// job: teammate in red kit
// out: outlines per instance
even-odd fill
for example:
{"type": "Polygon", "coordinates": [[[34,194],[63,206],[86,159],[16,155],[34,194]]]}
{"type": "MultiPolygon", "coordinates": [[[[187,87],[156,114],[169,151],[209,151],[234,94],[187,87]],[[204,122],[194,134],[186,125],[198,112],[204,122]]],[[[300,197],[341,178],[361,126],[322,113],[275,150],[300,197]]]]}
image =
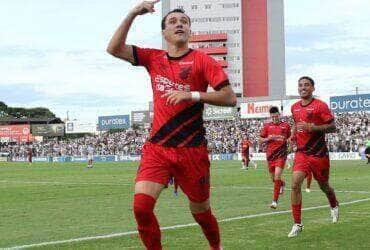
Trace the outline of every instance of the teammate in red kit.
{"type": "Polygon", "coordinates": [[[293,130],[297,145],[297,151],[295,155],[292,179],[292,187],[291,200],[292,212],[294,220],[294,224],[291,231],[287,237],[295,237],[302,231],[303,227],[301,220],[301,207],[302,201],[301,186],[306,175],[312,172],[313,176],[317,181],[321,189],[327,196],[331,209],[332,222],[338,222],[339,214],[338,202],[333,189],[329,184],[329,174],[330,166],[329,155],[325,139],[325,133],[335,132],[336,128],[333,116],[326,103],[318,99],[314,98],[312,93],[315,89],[315,84],[313,79],[304,75],[298,82],[298,90],[301,100],[291,107],[292,114],[295,125],[293,130]]]}
{"type": "Polygon", "coordinates": [[[288,151],[288,147],[287,142],[291,135],[291,129],[290,124],[286,122],[281,120],[279,111],[278,107],[272,106],[269,111],[271,120],[270,122],[264,124],[264,126],[260,134],[259,143],[262,144],[267,143],[266,156],[270,175],[271,179],[274,184],[273,200],[270,206],[273,209],[277,209],[279,194],[284,192],[285,183],[282,179],[282,175],[285,165],[287,157],[288,151]]]}
{"type": "Polygon", "coordinates": [[[147,249],[162,249],[160,228],[154,212],[155,203],[162,191],[169,182],[170,178],[174,177],[177,183],[189,200],[189,207],[194,218],[200,226],[209,243],[211,249],[221,249],[220,235],[217,221],[211,211],[209,198],[210,194],[210,165],[206,143],[202,115],[204,103],[222,106],[236,106],[236,97],[229,84],[228,78],[220,65],[208,55],[189,48],[188,44],[190,35],[190,18],[180,9],[176,9],[168,13],[162,20],[162,34],[165,38],[167,50],[143,48],[126,44],[127,34],[134,19],[139,15],[155,12],[154,6],[158,1],[144,1],[132,10],[127,16],[113,36],[107,48],[108,53],[136,65],[145,67],[150,76],[153,93],[154,112],[153,123],[150,135],[142,150],[142,157],[136,179],[133,208],[140,236],[147,249]],[[216,91],[210,93],[206,93],[209,85],[216,91]]]}
{"type": "Polygon", "coordinates": [[[256,163],[252,160],[253,156],[253,150],[252,143],[249,141],[248,136],[244,136],[240,146],[241,147],[242,163],[242,168],[240,169],[248,170],[250,162],[252,165],[253,163],[254,169],[257,169],[257,163],[256,163]]]}
{"type": "Polygon", "coordinates": [[[242,169],[248,170],[249,163],[250,161],[249,150],[251,145],[250,141],[249,141],[247,136],[245,136],[242,141],[241,146],[242,164],[242,169]]]}

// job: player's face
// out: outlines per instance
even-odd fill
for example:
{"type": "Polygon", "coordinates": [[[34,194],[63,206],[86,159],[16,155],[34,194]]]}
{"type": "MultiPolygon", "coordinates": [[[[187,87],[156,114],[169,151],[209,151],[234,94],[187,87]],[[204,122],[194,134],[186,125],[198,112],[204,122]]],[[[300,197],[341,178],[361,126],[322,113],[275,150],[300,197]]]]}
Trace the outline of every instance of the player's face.
{"type": "Polygon", "coordinates": [[[188,17],[185,14],[181,13],[176,13],[176,12],[168,15],[165,22],[165,29],[161,32],[163,32],[164,37],[168,43],[176,45],[182,45],[189,42],[188,41],[190,36],[190,25],[188,17]]]}
{"type": "Polygon", "coordinates": [[[275,123],[279,123],[280,121],[280,114],[278,113],[271,113],[270,116],[274,124],[275,123]]]}
{"type": "Polygon", "coordinates": [[[301,79],[298,83],[298,92],[301,98],[303,99],[307,99],[312,97],[312,94],[315,89],[314,87],[309,80],[305,79],[301,79]]]}

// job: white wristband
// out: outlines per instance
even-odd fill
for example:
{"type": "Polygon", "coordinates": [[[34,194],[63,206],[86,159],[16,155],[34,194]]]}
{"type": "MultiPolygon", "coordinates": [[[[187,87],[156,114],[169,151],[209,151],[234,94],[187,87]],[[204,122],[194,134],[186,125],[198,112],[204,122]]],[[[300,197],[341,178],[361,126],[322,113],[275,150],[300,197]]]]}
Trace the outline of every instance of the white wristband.
{"type": "Polygon", "coordinates": [[[191,99],[194,101],[199,102],[200,100],[200,92],[196,91],[192,91],[190,92],[191,94],[191,99]]]}

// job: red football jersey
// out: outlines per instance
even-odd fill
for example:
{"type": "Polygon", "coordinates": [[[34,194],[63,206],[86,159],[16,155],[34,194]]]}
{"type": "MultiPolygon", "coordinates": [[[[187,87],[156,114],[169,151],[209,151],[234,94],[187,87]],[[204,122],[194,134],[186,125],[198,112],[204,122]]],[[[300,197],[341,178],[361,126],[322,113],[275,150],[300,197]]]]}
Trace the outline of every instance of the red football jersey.
{"type": "Polygon", "coordinates": [[[241,146],[241,151],[243,155],[249,155],[249,147],[251,146],[251,142],[248,140],[243,140],[241,146]]]}
{"type": "MultiPolygon", "coordinates": [[[[301,101],[298,102],[291,106],[291,110],[293,117],[293,119],[296,124],[302,121],[316,125],[320,125],[329,124],[334,121],[334,118],[326,103],[318,99],[314,98],[308,105],[303,106],[301,101]]],[[[309,155],[320,156],[328,156],[328,151],[325,139],[325,133],[319,132],[311,132],[299,131],[296,129],[295,137],[297,145],[297,151],[303,152],[309,155]]]]}
{"type": "Polygon", "coordinates": [[[275,160],[279,158],[286,158],[287,156],[287,140],[291,135],[291,129],[290,124],[284,121],[279,122],[281,123],[276,124],[272,122],[265,123],[263,128],[261,131],[260,135],[262,138],[266,138],[271,135],[277,136],[281,136],[282,137],[277,140],[272,140],[267,142],[266,155],[267,161],[271,161],[275,160]]]}
{"type": "Polygon", "coordinates": [[[220,65],[211,57],[201,52],[190,49],[188,53],[180,57],[171,57],[163,50],[141,48],[134,46],[133,51],[136,65],[145,67],[150,75],[153,93],[154,113],[152,130],[151,131],[149,141],[161,145],[168,147],[197,146],[206,143],[202,116],[204,107],[203,103],[190,101],[180,103],[176,105],[166,105],[166,98],[160,97],[169,90],[192,91],[197,91],[206,92],[209,84],[213,89],[218,90],[229,84],[228,77],[220,65]]]}

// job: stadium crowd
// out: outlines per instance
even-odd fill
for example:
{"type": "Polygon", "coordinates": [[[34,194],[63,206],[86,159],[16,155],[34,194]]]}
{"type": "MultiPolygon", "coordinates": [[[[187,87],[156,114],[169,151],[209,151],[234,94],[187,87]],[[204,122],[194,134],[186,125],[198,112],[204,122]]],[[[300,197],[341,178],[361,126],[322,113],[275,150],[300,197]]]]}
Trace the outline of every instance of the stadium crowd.
{"type": "MultiPolygon", "coordinates": [[[[140,154],[141,148],[147,137],[149,131],[145,129],[128,130],[114,133],[103,133],[99,135],[91,136],[91,135],[76,139],[58,140],[54,139],[41,142],[33,142],[31,146],[33,151],[33,155],[41,157],[48,156],[85,156],[89,145],[93,146],[95,151],[94,155],[135,155],[140,154]]],[[[205,125],[207,132],[208,148],[211,153],[232,153],[239,152],[239,145],[244,135],[248,135],[249,139],[252,143],[253,152],[262,152],[257,143],[259,132],[262,128],[265,119],[243,119],[237,118],[233,120],[211,121],[206,121],[205,125]]],[[[366,141],[370,139],[369,113],[344,113],[336,116],[337,132],[332,134],[326,135],[330,152],[358,152],[363,148],[366,141]]],[[[14,157],[26,157],[30,145],[20,143],[0,143],[0,152],[8,152],[14,157]]]]}

